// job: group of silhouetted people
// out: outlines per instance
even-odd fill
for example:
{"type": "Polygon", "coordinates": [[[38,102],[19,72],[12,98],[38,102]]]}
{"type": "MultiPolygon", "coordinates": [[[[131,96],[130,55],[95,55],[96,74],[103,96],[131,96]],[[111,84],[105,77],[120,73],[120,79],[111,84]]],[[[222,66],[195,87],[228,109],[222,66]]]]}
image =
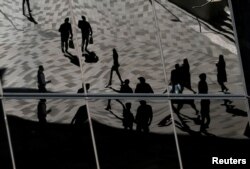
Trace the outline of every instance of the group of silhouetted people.
{"type": "Polygon", "coordinates": [[[129,102],[128,101],[125,105],[120,101],[118,99],[118,102],[122,105],[123,109],[123,117],[120,117],[115,114],[112,110],[109,110],[114,116],[123,121],[122,122],[122,123],[125,130],[133,130],[133,125],[135,122],[136,126],[136,131],[148,133],[149,131],[149,126],[151,125],[153,117],[153,111],[151,106],[144,100],[140,100],[140,105],[138,106],[136,115],[135,118],[132,112],[131,113],[131,108],[132,104],[129,102]]]}
{"type": "Polygon", "coordinates": [[[185,58],[183,61],[183,64],[181,66],[178,64],[175,65],[175,69],[171,71],[171,74],[170,83],[172,87],[170,93],[182,93],[185,87],[186,88],[193,92],[195,94],[196,92],[192,89],[191,84],[190,66],[189,65],[188,59],[185,58]]]}
{"type": "MultiPolygon", "coordinates": [[[[183,92],[184,88],[186,88],[193,92],[195,94],[196,92],[192,89],[191,84],[191,82],[190,67],[187,59],[184,59],[182,65],[177,64],[175,65],[175,69],[171,71],[171,89],[170,93],[174,93],[178,94],[183,92]]],[[[192,108],[196,111],[196,116],[197,114],[199,118],[200,116],[200,121],[201,125],[200,130],[202,132],[206,131],[207,128],[209,128],[210,120],[210,100],[208,99],[201,99],[200,104],[200,115],[194,103],[194,100],[174,100],[173,99],[172,104],[177,103],[178,105],[176,110],[177,114],[183,106],[183,104],[190,104],[192,108]]],[[[220,54],[218,63],[216,63],[217,71],[217,80],[219,84],[221,87],[221,91],[225,93],[229,90],[228,89],[225,85],[224,83],[227,82],[226,65],[223,54],[222,56],[220,54]]],[[[206,80],[207,77],[205,73],[203,73],[199,75],[198,92],[200,94],[208,94],[208,86],[206,80]]]]}
{"type": "MultiPolygon", "coordinates": [[[[82,16],[82,20],[79,20],[78,24],[78,28],[81,29],[82,36],[82,40],[81,51],[89,53],[88,46],[90,38],[92,38],[93,33],[91,25],[86,21],[86,17],[84,16],[82,16]]],[[[63,24],[62,23],[59,29],[60,34],[61,32],[61,48],[63,53],[66,52],[68,52],[68,45],[69,39],[73,39],[72,27],[70,23],[69,22],[69,18],[66,18],[63,24]]]]}

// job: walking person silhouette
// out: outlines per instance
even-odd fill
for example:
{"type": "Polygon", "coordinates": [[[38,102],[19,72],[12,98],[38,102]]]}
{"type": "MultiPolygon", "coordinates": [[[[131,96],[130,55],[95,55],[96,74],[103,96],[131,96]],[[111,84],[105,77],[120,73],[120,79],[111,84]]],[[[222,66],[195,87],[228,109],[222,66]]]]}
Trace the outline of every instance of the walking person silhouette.
{"type": "Polygon", "coordinates": [[[217,80],[219,84],[221,87],[221,91],[223,92],[227,92],[228,90],[228,89],[225,85],[224,83],[227,82],[226,64],[224,58],[224,56],[223,55],[219,55],[219,60],[217,64],[216,62],[217,70],[217,80]]]}
{"type": "MultiPolygon", "coordinates": [[[[207,128],[209,128],[210,120],[210,100],[206,99],[202,99],[200,103],[200,107],[201,121],[200,132],[202,132],[206,131],[207,128]]],[[[206,75],[207,74],[203,73],[199,75],[200,80],[198,84],[198,88],[199,94],[207,94],[208,92],[208,86],[206,80],[206,75]]]]}
{"type": "Polygon", "coordinates": [[[88,54],[89,52],[87,48],[89,43],[89,38],[93,36],[93,33],[91,25],[90,26],[89,22],[86,21],[86,17],[84,16],[82,16],[82,20],[79,20],[78,24],[78,28],[80,28],[82,33],[82,42],[81,51],[84,52],[84,49],[88,54]]]}
{"type": "Polygon", "coordinates": [[[117,52],[115,48],[113,50],[113,65],[111,69],[110,76],[110,78],[107,86],[105,87],[107,88],[111,86],[112,85],[112,81],[113,71],[115,71],[122,85],[123,81],[119,72],[119,67],[120,65],[118,61],[118,57],[119,57],[117,52]]]}
{"type": "Polygon", "coordinates": [[[61,34],[61,49],[64,54],[64,52],[68,53],[68,42],[69,38],[72,39],[73,37],[72,28],[70,23],[69,22],[69,18],[66,18],[63,24],[60,25],[59,31],[61,34]]]}
{"type": "Polygon", "coordinates": [[[180,69],[181,83],[182,91],[184,88],[184,87],[188,89],[194,93],[195,94],[197,93],[192,89],[191,85],[191,81],[190,68],[189,63],[187,58],[186,57],[183,61],[183,63],[180,69]]]}
{"type": "Polygon", "coordinates": [[[140,77],[137,79],[141,82],[137,84],[135,91],[135,93],[154,93],[153,89],[152,88],[149,83],[146,83],[146,81],[144,77],[140,77]]]}
{"type": "Polygon", "coordinates": [[[171,71],[171,75],[170,79],[172,88],[170,92],[170,93],[174,93],[179,94],[177,93],[182,93],[181,80],[181,72],[179,64],[175,64],[175,69],[171,71]]]}
{"type": "Polygon", "coordinates": [[[135,119],[135,121],[137,125],[136,130],[139,132],[144,131],[142,132],[148,133],[149,131],[149,127],[151,123],[153,118],[153,114],[152,107],[150,105],[149,106],[145,100],[141,100],[140,102],[140,106],[138,107],[137,112],[135,119]]]}

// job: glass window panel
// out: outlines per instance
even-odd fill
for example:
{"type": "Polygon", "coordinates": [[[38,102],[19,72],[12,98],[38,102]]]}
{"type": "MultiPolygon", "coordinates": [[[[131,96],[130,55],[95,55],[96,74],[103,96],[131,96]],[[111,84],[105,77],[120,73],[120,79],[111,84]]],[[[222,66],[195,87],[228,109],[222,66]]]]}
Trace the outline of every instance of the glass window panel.
{"type": "MultiPolygon", "coordinates": [[[[207,100],[203,99],[202,101],[200,100],[183,100],[173,103],[173,108],[175,115],[176,126],[179,140],[179,142],[184,168],[207,168],[220,167],[212,164],[212,158],[227,159],[233,158],[234,159],[249,159],[249,153],[247,149],[249,142],[249,128],[247,129],[248,122],[246,100],[232,100],[228,99],[224,100],[207,100]],[[194,104],[199,112],[196,115],[196,110],[190,105],[194,104]]],[[[239,167],[246,167],[246,165],[239,165],[239,167]]]]}
{"type": "Polygon", "coordinates": [[[175,141],[174,137],[168,102],[159,100],[155,101],[146,100],[142,101],[138,100],[129,100],[125,99],[115,100],[111,100],[110,106],[108,110],[107,109],[108,100],[104,99],[89,100],[89,105],[93,122],[94,129],[100,164],[102,169],[123,168],[139,169],[150,168],[155,168],[160,169],[167,168],[180,169],[175,141]]]}
{"type": "Polygon", "coordinates": [[[41,168],[71,168],[75,169],[84,168],[96,168],[95,159],[88,120],[85,103],[83,100],[76,100],[60,99],[54,100],[50,99],[44,100],[26,100],[28,99],[17,100],[11,99],[13,100],[5,100],[5,110],[8,115],[9,126],[10,128],[16,164],[17,168],[41,168]]]}
{"type": "Polygon", "coordinates": [[[0,150],[1,148],[0,155],[0,163],[2,168],[11,169],[12,167],[12,163],[11,158],[10,149],[8,141],[7,132],[4,117],[4,111],[2,102],[2,98],[0,101],[0,150]]]}

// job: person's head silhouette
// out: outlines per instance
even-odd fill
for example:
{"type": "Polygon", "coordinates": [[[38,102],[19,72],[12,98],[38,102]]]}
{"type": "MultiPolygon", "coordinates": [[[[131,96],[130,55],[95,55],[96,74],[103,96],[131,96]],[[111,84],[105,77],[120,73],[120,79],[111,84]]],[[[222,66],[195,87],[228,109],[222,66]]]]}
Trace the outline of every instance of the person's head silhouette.
{"type": "Polygon", "coordinates": [[[186,57],[183,61],[183,64],[189,64],[188,61],[188,59],[186,57]]]}
{"type": "Polygon", "coordinates": [[[84,16],[82,16],[82,20],[86,21],[86,17],[84,16]]]}
{"type": "Polygon", "coordinates": [[[65,23],[69,23],[69,18],[66,18],[65,21],[65,23]]]}
{"type": "Polygon", "coordinates": [[[85,84],[86,88],[87,92],[88,91],[90,87],[90,85],[91,84],[87,83],[85,84]]]}
{"type": "Polygon", "coordinates": [[[44,69],[43,65],[40,65],[39,67],[39,71],[44,71],[44,69]]]}
{"type": "Polygon", "coordinates": [[[131,107],[131,103],[129,102],[125,104],[126,108],[126,109],[130,109],[131,107]]]}
{"type": "Polygon", "coordinates": [[[140,104],[143,106],[146,105],[146,101],[144,100],[140,100],[140,104]]]}
{"type": "Polygon", "coordinates": [[[40,102],[45,103],[46,103],[46,99],[40,99],[40,102]]]}
{"type": "Polygon", "coordinates": [[[124,80],[124,85],[129,85],[130,82],[129,79],[125,79],[127,80],[124,80]]]}
{"type": "Polygon", "coordinates": [[[219,59],[220,63],[222,61],[224,61],[224,57],[221,53],[221,55],[219,55],[219,59]]]}
{"type": "Polygon", "coordinates": [[[206,79],[206,75],[207,74],[203,73],[199,75],[199,77],[201,81],[205,81],[206,79]]]}
{"type": "Polygon", "coordinates": [[[145,78],[143,77],[139,77],[138,79],[140,82],[141,83],[145,83],[145,78]]]}
{"type": "Polygon", "coordinates": [[[117,54],[117,52],[115,48],[113,48],[113,53],[116,54],[117,54]]]}
{"type": "Polygon", "coordinates": [[[175,64],[175,69],[179,69],[180,65],[179,67],[179,64],[175,64]]]}

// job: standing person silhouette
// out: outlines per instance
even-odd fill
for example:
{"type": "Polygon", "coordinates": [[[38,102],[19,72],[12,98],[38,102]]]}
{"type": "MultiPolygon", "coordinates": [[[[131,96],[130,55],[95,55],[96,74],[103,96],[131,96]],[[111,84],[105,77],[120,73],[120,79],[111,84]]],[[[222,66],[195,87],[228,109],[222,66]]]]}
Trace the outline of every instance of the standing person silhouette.
{"type": "Polygon", "coordinates": [[[82,33],[82,42],[81,51],[84,52],[84,49],[88,54],[89,52],[87,48],[89,43],[89,39],[92,35],[93,37],[93,33],[91,25],[90,26],[89,22],[86,21],[86,17],[84,16],[82,16],[82,20],[79,20],[78,24],[78,28],[80,28],[82,33]],[[86,45],[85,43],[86,41],[86,45]]]}
{"type": "Polygon", "coordinates": [[[135,91],[135,93],[154,93],[154,92],[151,86],[149,85],[151,84],[146,83],[146,81],[144,77],[140,77],[137,79],[141,82],[137,84],[135,91]]]}
{"type": "Polygon", "coordinates": [[[40,100],[37,107],[37,115],[39,122],[39,123],[43,125],[47,123],[47,122],[46,118],[47,114],[51,112],[51,109],[47,110],[46,99],[40,99],[40,100]]]}
{"type": "Polygon", "coordinates": [[[217,80],[219,84],[221,87],[221,91],[223,92],[227,92],[228,90],[228,88],[223,84],[226,82],[227,82],[226,66],[225,59],[224,61],[224,57],[223,55],[219,55],[219,60],[217,64],[216,62],[217,70],[217,80]]]}
{"type": "Polygon", "coordinates": [[[110,113],[111,113],[117,118],[121,120],[122,120],[123,125],[125,130],[133,130],[134,116],[131,112],[131,103],[129,102],[124,105],[122,102],[118,102],[122,105],[123,109],[123,118],[120,117],[116,115],[110,110],[109,109],[110,113]]]}
{"type": "Polygon", "coordinates": [[[135,121],[137,125],[136,130],[139,132],[144,131],[142,132],[148,133],[149,131],[149,127],[152,121],[153,115],[152,107],[150,105],[149,106],[145,100],[141,100],[140,102],[140,106],[138,107],[137,112],[135,119],[135,121]]]}
{"type": "Polygon", "coordinates": [[[171,71],[171,75],[170,79],[172,87],[171,91],[169,92],[171,93],[175,93],[179,94],[177,93],[182,93],[182,92],[181,88],[182,90],[182,87],[180,87],[181,89],[179,89],[179,87],[177,86],[181,85],[181,72],[179,64],[175,64],[175,69],[171,71]]]}
{"type": "Polygon", "coordinates": [[[182,91],[184,88],[184,87],[188,89],[194,93],[195,94],[197,93],[192,89],[191,85],[191,81],[190,68],[189,63],[187,58],[186,57],[183,61],[183,63],[180,69],[181,83],[182,91]]]}
{"type": "Polygon", "coordinates": [[[107,86],[106,87],[106,88],[111,86],[112,85],[112,81],[113,71],[115,71],[117,75],[120,80],[120,81],[122,85],[123,81],[119,72],[119,67],[120,65],[118,61],[118,57],[119,57],[117,52],[115,48],[113,50],[113,65],[111,69],[110,76],[110,78],[107,86]]]}
{"type": "MultiPolygon", "coordinates": [[[[210,100],[206,99],[202,99],[200,103],[200,109],[201,119],[201,123],[200,132],[203,132],[207,129],[205,128],[209,128],[210,120],[210,100]]],[[[203,73],[199,75],[200,80],[198,86],[199,95],[200,94],[207,94],[208,92],[208,86],[206,80],[206,75],[207,74],[203,73]]]]}
{"type": "Polygon", "coordinates": [[[72,28],[70,23],[69,22],[69,18],[66,18],[63,24],[60,25],[59,31],[61,34],[61,49],[63,53],[66,52],[68,52],[68,42],[69,38],[72,39],[73,37],[72,28]]]}
{"type": "Polygon", "coordinates": [[[47,84],[51,82],[50,80],[48,81],[45,80],[45,76],[43,72],[44,72],[44,67],[41,65],[40,65],[38,70],[37,77],[38,88],[39,92],[47,92],[46,85],[47,84]]]}

